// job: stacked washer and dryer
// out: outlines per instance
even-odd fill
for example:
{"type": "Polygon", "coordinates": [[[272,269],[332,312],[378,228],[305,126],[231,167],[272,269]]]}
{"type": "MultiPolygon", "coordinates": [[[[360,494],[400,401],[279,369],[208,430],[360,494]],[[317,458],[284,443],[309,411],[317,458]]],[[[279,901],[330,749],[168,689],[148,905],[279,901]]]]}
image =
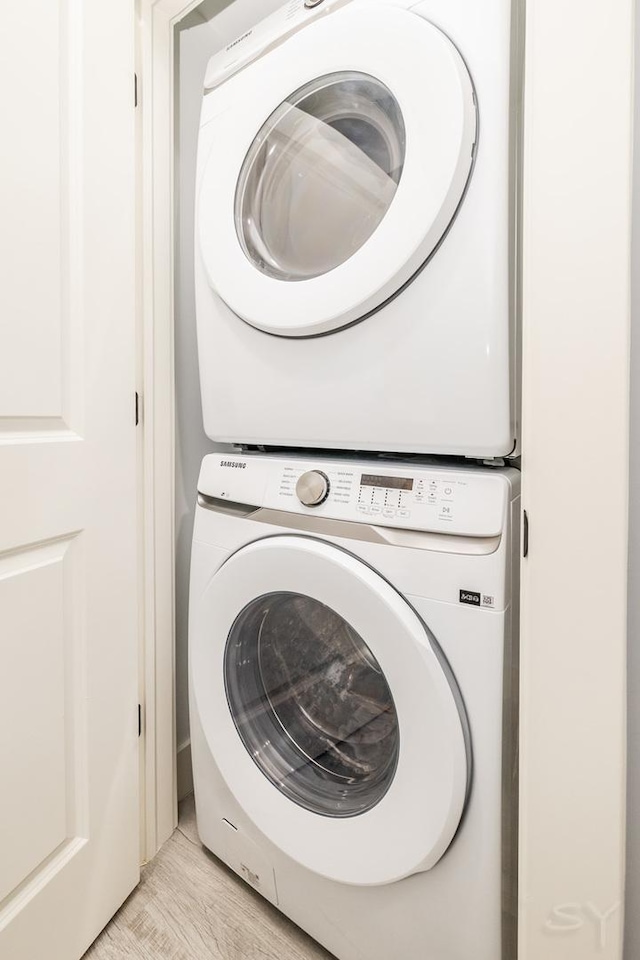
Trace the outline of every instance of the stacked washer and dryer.
{"type": "Polygon", "coordinates": [[[190,709],[197,819],[202,843],[341,960],[511,960],[515,957],[517,802],[517,619],[520,473],[509,462],[518,452],[517,299],[517,179],[520,36],[518,0],[294,0],[211,59],[206,75],[198,155],[196,227],[196,301],[205,432],[227,451],[204,458],[199,481],[192,560],[190,615],[190,709]]]}

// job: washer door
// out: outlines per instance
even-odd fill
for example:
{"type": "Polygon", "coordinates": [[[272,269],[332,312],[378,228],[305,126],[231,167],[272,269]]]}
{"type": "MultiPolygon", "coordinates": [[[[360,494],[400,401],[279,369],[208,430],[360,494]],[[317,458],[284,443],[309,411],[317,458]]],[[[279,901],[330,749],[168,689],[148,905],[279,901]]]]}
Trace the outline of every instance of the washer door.
{"type": "Polygon", "coordinates": [[[435,640],[407,602],[380,576],[349,553],[322,541],[296,536],[278,536],[253,543],[232,556],[212,578],[194,614],[191,669],[195,703],[209,747],[232,794],[263,834],[297,863],[335,881],[361,885],[385,884],[434,866],[449,847],[463,814],[470,776],[468,728],[458,688],[435,640]]]}
{"type": "Polygon", "coordinates": [[[197,205],[198,232],[201,255],[211,286],[237,315],[262,331],[287,337],[307,337],[334,331],[363,318],[395,294],[433,254],[456,214],[472,170],[477,119],[472,82],[462,58],[450,40],[433,25],[409,11],[354,2],[347,8],[315,21],[209,95],[231,104],[210,122],[216,125],[215,143],[204,165],[197,205]]]}

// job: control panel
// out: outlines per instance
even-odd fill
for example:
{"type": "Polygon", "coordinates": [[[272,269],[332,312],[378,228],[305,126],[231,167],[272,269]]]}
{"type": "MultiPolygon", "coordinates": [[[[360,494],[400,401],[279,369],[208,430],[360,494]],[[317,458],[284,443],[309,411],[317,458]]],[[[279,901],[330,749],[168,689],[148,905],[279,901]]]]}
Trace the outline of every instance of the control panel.
{"type": "Polygon", "coordinates": [[[204,458],[199,481],[198,491],[207,497],[263,508],[403,529],[448,533],[463,536],[493,537],[501,534],[505,520],[507,504],[515,494],[513,488],[518,476],[513,470],[429,466],[418,464],[378,461],[330,460],[244,454],[221,455],[215,454],[204,458]]]}

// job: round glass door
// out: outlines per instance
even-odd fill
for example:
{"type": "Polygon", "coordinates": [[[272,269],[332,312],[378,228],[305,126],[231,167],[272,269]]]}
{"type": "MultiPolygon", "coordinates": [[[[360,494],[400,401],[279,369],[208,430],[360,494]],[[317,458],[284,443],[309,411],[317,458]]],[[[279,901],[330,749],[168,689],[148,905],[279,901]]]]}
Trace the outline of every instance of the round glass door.
{"type": "Polygon", "coordinates": [[[210,545],[194,540],[190,637],[190,670],[193,717],[202,732],[197,749],[207,751],[237,804],[269,841],[311,871],[340,882],[366,886],[392,882],[435,865],[445,853],[460,823],[467,797],[471,759],[468,725],[460,692],[434,637],[407,601],[382,577],[350,552],[312,537],[282,534],[247,543],[225,560],[212,576],[210,545]]]}
{"type": "Polygon", "coordinates": [[[401,110],[392,93],[379,80],[359,72],[337,72],[304,85],[276,109],[259,132],[241,169],[236,195],[235,210],[236,227],[241,246],[251,262],[267,276],[286,281],[308,280],[326,273],[348,260],[372,235],[387,212],[395,196],[405,161],[405,127],[401,110]]]}
{"type": "Polygon", "coordinates": [[[461,204],[474,164],[478,117],[473,82],[461,55],[446,35],[422,17],[391,4],[350,4],[318,18],[208,92],[203,106],[197,187],[196,226],[200,261],[208,285],[236,316],[262,332],[285,337],[314,337],[340,330],[372,314],[416,276],[439,247],[461,204]]]}
{"type": "Polygon", "coordinates": [[[280,592],[263,596],[249,603],[234,622],[225,649],[225,686],[232,717],[244,745],[259,769],[283,794],[309,811],[331,817],[351,817],[371,809],[383,798],[392,783],[399,756],[399,725],[392,694],[379,664],[364,640],[344,618],[320,601],[296,593],[280,592]]]}

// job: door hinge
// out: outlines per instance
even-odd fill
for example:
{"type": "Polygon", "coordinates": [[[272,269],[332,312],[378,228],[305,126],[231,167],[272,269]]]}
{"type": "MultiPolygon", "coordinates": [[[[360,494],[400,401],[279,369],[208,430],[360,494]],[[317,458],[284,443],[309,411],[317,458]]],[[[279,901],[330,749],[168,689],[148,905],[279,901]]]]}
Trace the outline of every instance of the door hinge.
{"type": "Polygon", "coordinates": [[[142,736],[141,735],[142,729],[142,708],[141,704],[138,704],[138,737],[142,736]]]}
{"type": "Polygon", "coordinates": [[[523,557],[526,558],[529,552],[529,522],[528,515],[526,509],[523,512],[523,557]]]}
{"type": "Polygon", "coordinates": [[[137,73],[134,73],[134,107],[138,107],[138,80],[137,73]]]}
{"type": "Polygon", "coordinates": [[[140,422],[141,404],[141,399],[138,393],[139,392],[135,392],[135,426],[138,426],[140,422]]]}

